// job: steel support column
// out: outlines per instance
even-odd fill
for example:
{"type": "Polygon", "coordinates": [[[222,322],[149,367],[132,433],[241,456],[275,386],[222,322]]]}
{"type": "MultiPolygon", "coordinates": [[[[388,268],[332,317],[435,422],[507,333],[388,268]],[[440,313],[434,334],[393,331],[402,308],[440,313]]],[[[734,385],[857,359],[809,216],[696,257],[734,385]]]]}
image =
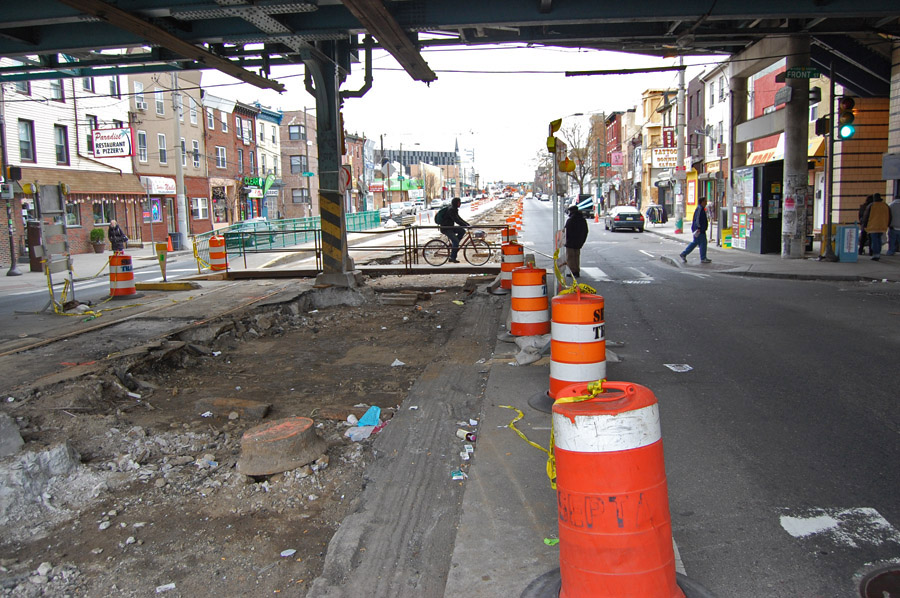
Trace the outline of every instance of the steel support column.
{"type": "MultiPolygon", "coordinates": [[[[809,78],[786,79],[787,84],[792,88],[792,95],[785,108],[786,112],[783,183],[782,228],[782,259],[798,259],[803,257],[806,243],[806,204],[808,192],[808,145],[809,78]]],[[[787,42],[786,69],[797,67],[808,67],[810,63],[810,42],[808,36],[793,36],[787,42]]]]}
{"type": "Polygon", "coordinates": [[[316,282],[346,286],[355,286],[352,261],[348,256],[343,200],[343,194],[340,190],[339,177],[341,166],[341,129],[339,88],[344,78],[338,66],[347,62],[346,56],[340,56],[349,52],[343,44],[332,42],[322,42],[319,48],[328,58],[312,57],[304,61],[307,71],[307,89],[316,99],[317,136],[319,171],[319,207],[321,219],[323,258],[323,272],[316,282]]]}

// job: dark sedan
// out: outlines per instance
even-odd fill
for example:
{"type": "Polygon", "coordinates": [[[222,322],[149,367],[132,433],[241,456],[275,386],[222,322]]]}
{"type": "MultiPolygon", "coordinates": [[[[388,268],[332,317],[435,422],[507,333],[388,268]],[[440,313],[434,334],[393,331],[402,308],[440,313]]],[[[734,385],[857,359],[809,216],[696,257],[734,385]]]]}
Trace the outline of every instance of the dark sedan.
{"type": "Polygon", "coordinates": [[[609,211],[605,218],[605,229],[614,231],[625,228],[644,232],[644,217],[636,207],[630,206],[616,206],[609,211]]]}

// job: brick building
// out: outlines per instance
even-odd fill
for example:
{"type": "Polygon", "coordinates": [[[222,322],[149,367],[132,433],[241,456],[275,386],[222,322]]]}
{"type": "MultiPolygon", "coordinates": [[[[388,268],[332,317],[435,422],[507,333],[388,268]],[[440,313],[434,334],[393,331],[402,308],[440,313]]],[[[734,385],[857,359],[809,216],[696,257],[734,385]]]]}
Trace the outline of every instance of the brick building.
{"type": "Polygon", "coordinates": [[[282,161],[282,179],[284,183],[285,205],[284,218],[301,218],[314,216],[319,214],[318,190],[319,186],[316,123],[316,116],[305,110],[285,111],[280,128],[282,161]],[[312,173],[312,176],[303,176],[303,173],[312,173]]]}

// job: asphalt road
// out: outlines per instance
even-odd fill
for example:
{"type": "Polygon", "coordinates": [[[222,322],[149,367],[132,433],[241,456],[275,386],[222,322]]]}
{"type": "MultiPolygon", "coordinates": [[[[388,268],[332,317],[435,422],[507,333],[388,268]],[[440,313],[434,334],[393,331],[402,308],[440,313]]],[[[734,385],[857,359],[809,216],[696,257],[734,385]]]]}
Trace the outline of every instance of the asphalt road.
{"type": "MultiPolygon", "coordinates": [[[[674,536],[688,575],[724,598],[858,597],[860,578],[879,564],[900,563],[900,505],[898,490],[900,414],[897,409],[898,372],[895,363],[900,352],[900,288],[895,284],[797,281],[734,277],[698,267],[676,268],[659,259],[661,255],[676,256],[683,246],[650,233],[608,232],[591,221],[588,241],[582,253],[582,281],[594,285],[605,299],[608,339],[626,344],[615,349],[623,361],[610,366],[610,378],[635,382],[651,388],[660,402],[674,536]],[[665,364],[687,364],[691,371],[677,373],[665,364]]],[[[525,246],[550,254],[552,213],[550,203],[526,200],[525,246]]],[[[538,266],[549,267],[549,261],[539,256],[538,266]]]]}

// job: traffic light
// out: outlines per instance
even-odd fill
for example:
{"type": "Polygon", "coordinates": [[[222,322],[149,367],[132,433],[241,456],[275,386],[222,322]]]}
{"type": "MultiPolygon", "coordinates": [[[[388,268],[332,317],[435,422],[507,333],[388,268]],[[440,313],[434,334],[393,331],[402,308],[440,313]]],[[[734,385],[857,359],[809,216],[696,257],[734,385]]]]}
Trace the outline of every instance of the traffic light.
{"type": "Polygon", "coordinates": [[[848,96],[844,96],[839,100],[837,124],[838,128],[837,137],[840,141],[852,138],[856,131],[854,124],[855,116],[854,112],[855,102],[853,98],[848,96]]]}
{"type": "Polygon", "coordinates": [[[15,166],[7,166],[6,171],[6,176],[7,180],[12,181],[17,181],[21,180],[22,176],[22,172],[21,167],[15,166]]]}
{"type": "Polygon", "coordinates": [[[820,136],[829,134],[830,124],[830,119],[827,117],[819,117],[815,122],[815,134],[820,136]]]}

